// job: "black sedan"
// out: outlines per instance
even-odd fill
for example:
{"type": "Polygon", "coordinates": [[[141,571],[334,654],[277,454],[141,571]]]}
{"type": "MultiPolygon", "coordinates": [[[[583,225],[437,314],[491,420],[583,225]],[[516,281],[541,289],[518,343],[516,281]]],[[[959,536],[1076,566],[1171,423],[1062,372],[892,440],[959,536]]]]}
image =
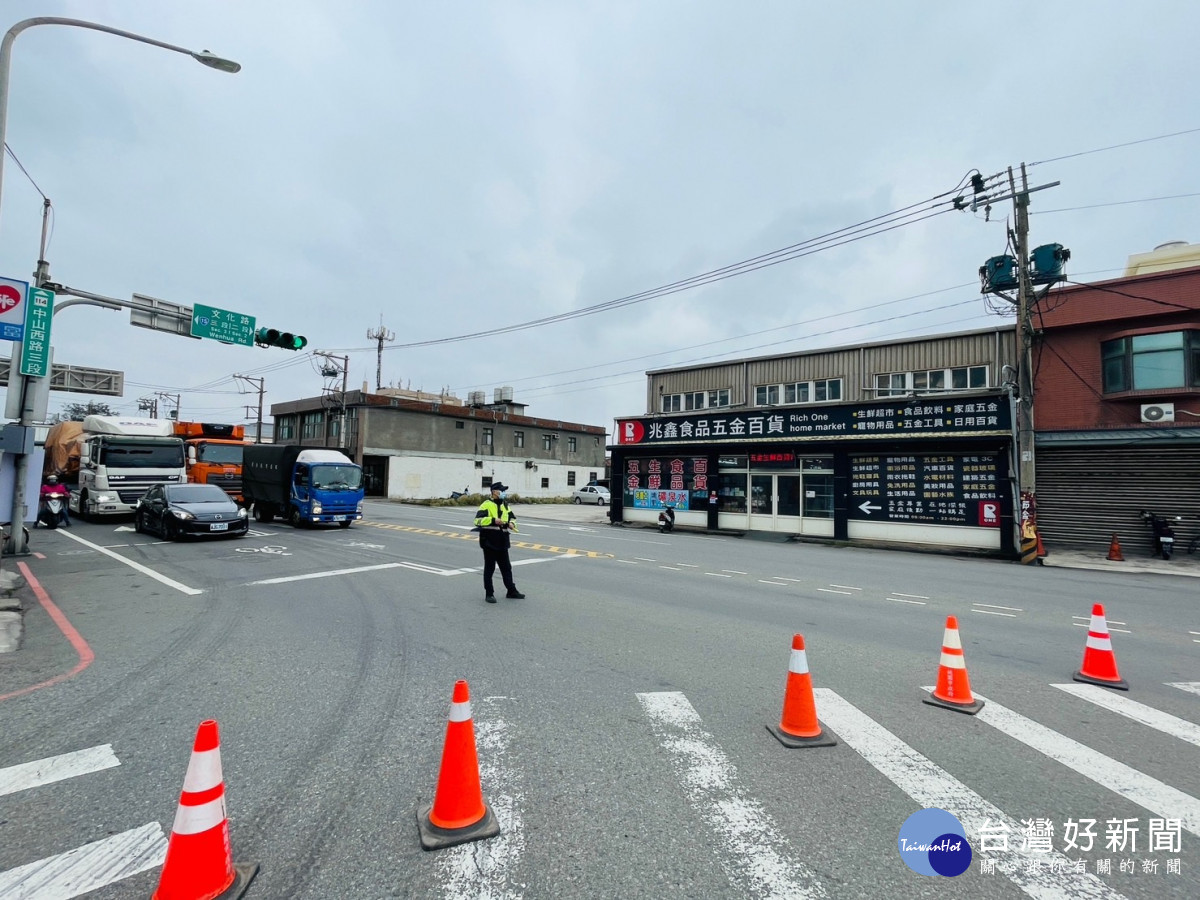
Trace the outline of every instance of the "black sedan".
{"type": "Polygon", "coordinates": [[[186,536],[243,536],[248,532],[249,522],[246,510],[239,507],[225,491],[214,484],[180,484],[158,485],[150,489],[137,503],[134,524],[135,530],[140,533],[153,531],[170,541],[186,536]]]}

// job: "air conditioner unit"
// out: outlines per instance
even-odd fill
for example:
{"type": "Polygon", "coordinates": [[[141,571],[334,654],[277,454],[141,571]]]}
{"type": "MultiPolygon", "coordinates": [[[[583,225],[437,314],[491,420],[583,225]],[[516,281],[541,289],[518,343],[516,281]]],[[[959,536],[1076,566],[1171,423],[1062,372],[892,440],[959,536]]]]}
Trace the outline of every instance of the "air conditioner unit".
{"type": "Polygon", "coordinates": [[[1161,403],[1157,404],[1145,404],[1141,405],[1141,421],[1145,423],[1166,422],[1172,422],[1175,418],[1175,411],[1173,403],[1161,403]]]}

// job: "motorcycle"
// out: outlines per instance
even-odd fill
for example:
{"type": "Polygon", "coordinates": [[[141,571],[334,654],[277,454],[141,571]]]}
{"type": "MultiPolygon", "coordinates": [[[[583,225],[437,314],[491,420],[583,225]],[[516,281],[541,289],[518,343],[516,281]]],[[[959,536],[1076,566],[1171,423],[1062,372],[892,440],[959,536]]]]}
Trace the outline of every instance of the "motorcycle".
{"type": "Polygon", "coordinates": [[[46,492],[41,495],[38,514],[36,524],[49,529],[56,529],[62,521],[64,508],[67,501],[68,494],[64,489],[52,492],[46,492]]]}
{"type": "MultiPolygon", "coordinates": [[[[1169,520],[1165,517],[1144,510],[1140,513],[1141,519],[1151,527],[1154,539],[1154,555],[1166,560],[1170,559],[1174,549],[1175,534],[1169,520]]],[[[1181,518],[1175,517],[1177,521],[1181,518]]]]}
{"type": "Polygon", "coordinates": [[[675,513],[672,507],[666,507],[659,513],[658,520],[660,533],[668,533],[673,530],[675,519],[675,513]]]}

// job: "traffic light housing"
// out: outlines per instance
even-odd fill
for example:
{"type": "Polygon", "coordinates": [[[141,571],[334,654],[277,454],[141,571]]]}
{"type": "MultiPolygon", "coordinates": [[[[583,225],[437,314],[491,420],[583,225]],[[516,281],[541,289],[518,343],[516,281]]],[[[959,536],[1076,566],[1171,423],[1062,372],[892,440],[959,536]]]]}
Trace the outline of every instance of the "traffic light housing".
{"type": "Polygon", "coordinates": [[[306,337],[288,332],[281,332],[276,328],[258,328],[255,334],[255,343],[260,346],[273,346],[296,351],[304,348],[308,343],[306,337]]]}

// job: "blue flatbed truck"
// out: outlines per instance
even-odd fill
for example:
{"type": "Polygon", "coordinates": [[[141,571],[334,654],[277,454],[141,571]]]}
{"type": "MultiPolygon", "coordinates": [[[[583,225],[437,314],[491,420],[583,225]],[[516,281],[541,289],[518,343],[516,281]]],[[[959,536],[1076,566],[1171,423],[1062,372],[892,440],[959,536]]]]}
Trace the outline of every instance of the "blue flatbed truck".
{"type": "Polygon", "coordinates": [[[296,527],[323,524],[334,524],[347,529],[353,521],[361,519],[364,494],[361,468],[339,450],[288,445],[256,444],[244,447],[242,492],[246,503],[252,506],[256,521],[269,522],[280,516],[296,527]]]}

